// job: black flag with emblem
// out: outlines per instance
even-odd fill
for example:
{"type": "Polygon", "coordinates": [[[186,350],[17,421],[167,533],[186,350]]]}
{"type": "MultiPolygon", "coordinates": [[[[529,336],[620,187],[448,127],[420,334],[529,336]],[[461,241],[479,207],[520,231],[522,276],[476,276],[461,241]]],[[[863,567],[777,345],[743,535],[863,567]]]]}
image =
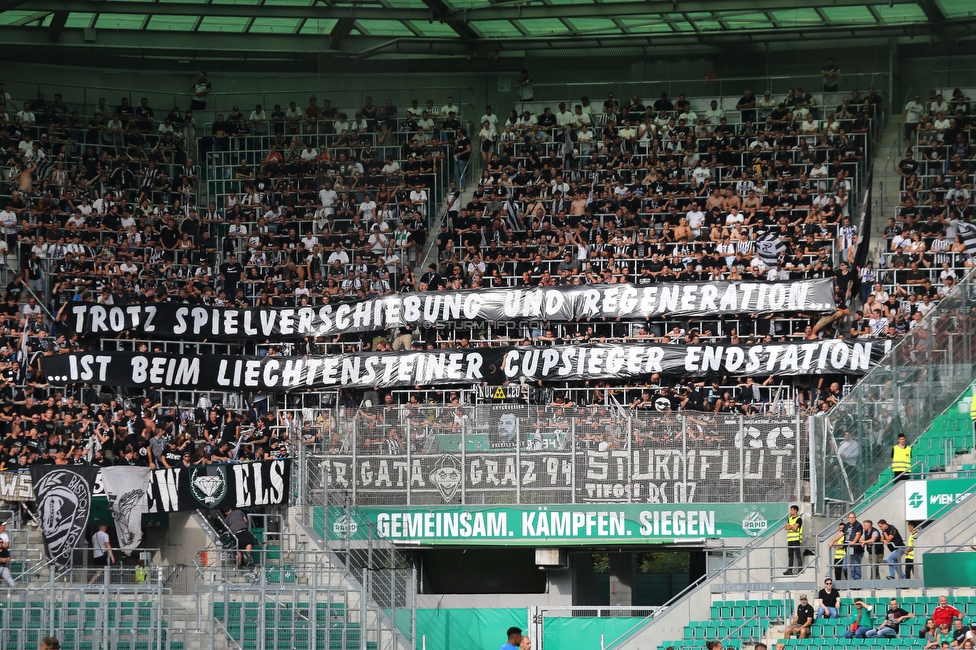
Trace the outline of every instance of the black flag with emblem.
{"type": "Polygon", "coordinates": [[[73,551],[83,542],[91,508],[93,488],[99,471],[99,467],[35,465],[31,467],[31,475],[40,525],[48,559],[58,565],[66,565],[71,561],[73,551]]]}

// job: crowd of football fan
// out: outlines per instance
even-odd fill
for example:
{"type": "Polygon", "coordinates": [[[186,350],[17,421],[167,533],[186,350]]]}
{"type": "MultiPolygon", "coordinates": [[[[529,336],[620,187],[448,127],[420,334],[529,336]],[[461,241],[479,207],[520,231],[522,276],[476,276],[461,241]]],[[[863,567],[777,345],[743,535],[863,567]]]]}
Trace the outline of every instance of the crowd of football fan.
{"type": "MultiPolygon", "coordinates": [[[[476,112],[446,99],[398,107],[390,100],[346,110],[310,97],[308,105],[226,111],[210,125],[196,125],[192,110],[155,111],[146,101],[69,108],[58,94],[14,101],[0,85],[0,156],[5,167],[0,227],[14,276],[4,291],[4,389],[20,401],[44,380],[17,352],[49,354],[80,348],[83,342],[44,319],[77,299],[113,304],[175,300],[213,305],[314,305],[406,291],[595,283],[835,278],[837,312],[683,321],[552,323],[550,329],[500,332],[490,341],[483,331],[423,330],[342,337],[345,350],[487,344],[499,339],[539,345],[596,340],[727,341],[744,343],[829,336],[896,337],[910,330],[952,285],[959,269],[969,264],[969,254],[953,230],[954,220],[971,216],[967,160],[971,103],[952,99],[956,120],[945,127],[920,115],[921,133],[952,133],[954,145],[942,177],[962,181],[955,190],[928,179],[940,147],[924,139],[926,168],[901,163],[907,189],[900,214],[884,233],[892,248],[881,268],[854,265],[857,232],[850,202],[885,104],[874,90],[847,93],[836,107],[823,106],[800,88],[779,99],[768,92],[712,101],[698,109],[683,95],[644,102],[638,97],[559,103],[556,109],[528,100],[501,117],[488,107],[469,134],[476,112]],[[201,174],[197,153],[230,168],[226,190],[199,206],[201,174]],[[431,229],[437,261],[415,276],[411,266],[422,259],[431,229]],[[776,237],[781,249],[773,259],[758,253],[758,237],[776,237]],[[472,198],[461,198],[465,177],[477,179],[472,198]],[[921,189],[930,194],[921,206],[911,202],[921,189]],[[476,173],[464,173],[471,159],[482,161],[476,173]]],[[[815,401],[839,377],[800,393],[815,401]]],[[[746,380],[718,378],[732,388],[746,380]]],[[[642,385],[658,395],[660,382],[642,385]]]]}

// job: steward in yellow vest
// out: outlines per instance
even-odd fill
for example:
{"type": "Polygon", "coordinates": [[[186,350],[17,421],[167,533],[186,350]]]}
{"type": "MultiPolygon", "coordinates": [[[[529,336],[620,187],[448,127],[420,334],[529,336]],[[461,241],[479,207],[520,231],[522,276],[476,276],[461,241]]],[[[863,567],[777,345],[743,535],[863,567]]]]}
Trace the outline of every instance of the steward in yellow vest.
{"type": "Polygon", "coordinates": [[[803,524],[802,519],[799,515],[799,507],[792,504],[785,528],[787,533],[788,559],[789,563],[784,575],[798,575],[802,570],[802,556],[803,524]]]}
{"type": "Polygon", "coordinates": [[[912,448],[907,445],[907,440],[904,434],[899,434],[898,439],[898,444],[892,448],[891,461],[891,467],[895,480],[902,480],[908,478],[907,474],[912,466],[912,448]]]}

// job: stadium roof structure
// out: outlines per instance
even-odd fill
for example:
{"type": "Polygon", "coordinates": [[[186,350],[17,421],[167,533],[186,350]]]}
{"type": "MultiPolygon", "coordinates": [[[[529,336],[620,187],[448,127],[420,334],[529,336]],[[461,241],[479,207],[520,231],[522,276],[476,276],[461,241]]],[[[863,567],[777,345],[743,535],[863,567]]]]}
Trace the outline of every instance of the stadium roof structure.
{"type": "Polygon", "coordinates": [[[360,58],[404,55],[454,56],[519,51],[614,47],[672,46],[875,37],[906,38],[931,35],[943,39],[966,38],[976,33],[976,3],[969,0],[59,0],[0,0],[0,38],[7,48],[18,45],[91,46],[139,51],[142,57],[228,55],[253,57],[311,53],[360,58]]]}

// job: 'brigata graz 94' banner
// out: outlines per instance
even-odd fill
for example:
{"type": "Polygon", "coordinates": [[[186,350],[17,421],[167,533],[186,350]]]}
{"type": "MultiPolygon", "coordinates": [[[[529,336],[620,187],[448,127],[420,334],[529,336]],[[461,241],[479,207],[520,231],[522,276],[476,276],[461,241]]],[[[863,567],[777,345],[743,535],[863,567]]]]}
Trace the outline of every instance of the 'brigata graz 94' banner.
{"type": "Polygon", "coordinates": [[[643,319],[662,316],[687,317],[721,314],[753,314],[775,312],[823,312],[835,309],[832,279],[779,282],[734,282],[591,285],[578,287],[522,288],[406,293],[322,307],[229,309],[171,303],[119,306],[80,303],[72,305],[68,312],[70,330],[82,336],[104,336],[127,332],[144,335],[214,340],[269,339],[277,341],[401,327],[435,325],[459,320],[478,321],[546,320],[557,321],[599,318],[643,319]]]}
{"type": "Polygon", "coordinates": [[[525,378],[542,381],[569,381],[606,378],[632,378],[654,374],[686,376],[726,375],[743,376],[793,376],[814,373],[861,375],[882,358],[892,342],[884,340],[837,340],[738,346],[716,344],[698,345],[590,344],[543,347],[507,347],[399,352],[357,353],[295,357],[214,355],[187,356],[125,352],[73,353],[41,357],[43,375],[52,384],[88,383],[115,386],[206,390],[283,391],[336,387],[381,388],[481,383],[496,385],[525,378]]]}

